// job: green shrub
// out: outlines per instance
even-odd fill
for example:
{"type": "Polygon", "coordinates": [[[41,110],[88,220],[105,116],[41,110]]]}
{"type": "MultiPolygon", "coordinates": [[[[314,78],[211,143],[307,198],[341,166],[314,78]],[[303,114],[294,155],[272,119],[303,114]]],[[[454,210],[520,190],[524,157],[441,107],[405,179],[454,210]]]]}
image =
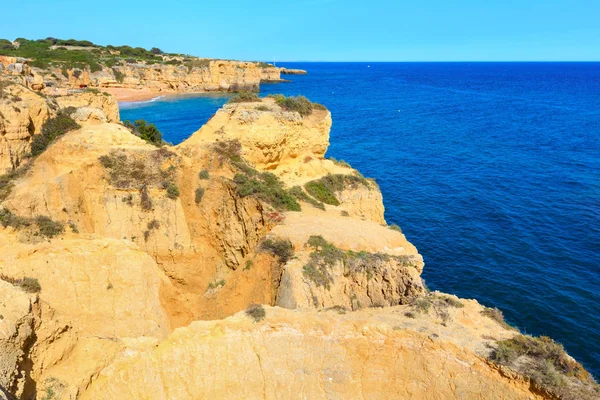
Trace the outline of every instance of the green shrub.
{"type": "MultiPolygon", "coordinates": [[[[109,174],[108,178],[110,183],[115,187],[122,189],[129,189],[140,188],[145,185],[159,187],[165,190],[169,198],[176,198],[179,194],[179,190],[176,185],[176,167],[172,165],[168,168],[163,170],[162,167],[167,159],[176,156],[171,152],[163,147],[152,152],[128,153],[113,150],[109,154],[99,157],[99,161],[109,174]]],[[[148,194],[146,188],[145,195],[148,194]]]]}
{"type": "Polygon", "coordinates": [[[164,186],[166,190],[167,196],[169,198],[174,200],[178,198],[180,194],[180,192],[178,187],[174,182],[170,181],[167,181],[169,182],[165,182],[164,186]]]}
{"type": "Polygon", "coordinates": [[[7,209],[2,209],[0,212],[0,224],[5,228],[10,227],[16,230],[24,227],[28,227],[31,225],[31,221],[27,218],[21,217],[15,215],[7,209]]]}
{"type": "Polygon", "coordinates": [[[294,251],[292,243],[287,239],[277,238],[272,239],[266,239],[261,243],[259,248],[261,251],[270,253],[278,258],[280,264],[284,264],[288,262],[294,255],[294,251]]]}
{"type": "Polygon", "coordinates": [[[271,111],[271,108],[267,107],[269,106],[263,105],[258,105],[260,106],[256,106],[255,109],[259,111],[271,111]]]}
{"type": "Polygon", "coordinates": [[[29,293],[37,293],[41,291],[41,285],[40,285],[38,280],[34,278],[26,277],[24,277],[21,281],[19,285],[23,290],[29,293]]]}
{"type": "Polygon", "coordinates": [[[31,164],[26,164],[14,170],[10,171],[3,175],[0,175],[0,202],[6,199],[10,194],[14,185],[14,181],[24,176],[29,170],[31,164]]]}
{"type": "Polygon", "coordinates": [[[451,297],[444,296],[442,299],[443,302],[448,306],[456,308],[463,308],[464,306],[464,304],[459,300],[455,299],[451,297]]]}
{"type": "Polygon", "coordinates": [[[62,223],[54,221],[48,216],[38,216],[35,220],[41,235],[48,238],[52,238],[60,234],[64,231],[64,226],[62,223]]]}
{"type": "Polygon", "coordinates": [[[317,180],[311,181],[305,184],[305,188],[308,193],[316,199],[326,204],[337,206],[340,204],[334,192],[340,192],[346,189],[354,189],[362,185],[367,188],[371,188],[369,181],[362,176],[338,174],[328,174],[328,175],[317,180]]]}
{"type": "Polygon", "coordinates": [[[248,316],[254,320],[254,322],[259,322],[263,320],[266,316],[266,312],[263,306],[258,304],[254,304],[249,306],[245,312],[248,316]]]}
{"type": "Polygon", "coordinates": [[[41,286],[36,278],[26,277],[20,279],[9,277],[5,275],[0,275],[0,280],[2,280],[20,288],[24,291],[28,293],[37,293],[41,291],[41,286]]]}
{"type": "Polygon", "coordinates": [[[71,232],[76,234],[80,232],[79,231],[76,224],[74,222],[70,221],[69,222],[69,226],[71,230],[71,232]]]}
{"type": "Polygon", "coordinates": [[[123,83],[125,76],[124,74],[117,69],[116,68],[112,68],[113,73],[115,77],[115,80],[119,83],[123,83]]]}
{"type": "Polygon", "coordinates": [[[222,279],[217,281],[211,282],[208,285],[208,289],[206,290],[216,289],[225,286],[225,279],[222,279]]]}
{"type": "Polygon", "coordinates": [[[288,97],[281,95],[270,95],[281,108],[287,111],[293,111],[297,112],[302,116],[307,116],[312,114],[314,106],[312,102],[305,97],[304,96],[288,97]]]}
{"type": "Polygon", "coordinates": [[[312,197],[307,194],[306,193],[300,186],[294,186],[289,190],[290,194],[300,201],[302,201],[306,202],[310,204],[316,208],[323,210],[325,210],[325,207],[323,203],[316,200],[312,197]]]}
{"type": "Polygon", "coordinates": [[[305,184],[305,188],[308,193],[317,200],[323,203],[335,206],[339,206],[340,202],[332,191],[328,187],[325,183],[319,180],[311,181],[305,184]]]}
{"type": "Polygon", "coordinates": [[[157,146],[163,145],[162,135],[155,125],[144,120],[140,119],[135,121],[134,121],[133,125],[130,121],[125,121],[124,125],[133,131],[133,133],[140,137],[142,139],[157,146]]]}
{"type": "Polygon", "coordinates": [[[417,298],[412,302],[412,306],[418,311],[427,314],[432,305],[432,303],[430,299],[423,297],[419,297],[421,298],[417,298]]]}
{"type": "Polygon", "coordinates": [[[205,189],[200,187],[196,189],[195,194],[195,203],[198,204],[201,202],[205,192],[205,189]]]}
{"type": "Polygon", "coordinates": [[[247,260],[245,265],[244,270],[250,270],[253,265],[253,261],[251,260],[247,260]]]}
{"type": "Polygon", "coordinates": [[[336,165],[344,167],[351,168],[351,165],[347,162],[343,160],[338,160],[332,157],[330,157],[329,160],[333,162],[336,165]]]}
{"type": "Polygon", "coordinates": [[[497,322],[502,326],[507,329],[517,329],[511,326],[505,321],[504,316],[501,310],[497,308],[491,308],[485,307],[481,312],[481,314],[490,318],[497,322]]]}
{"type": "Polygon", "coordinates": [[[210,178],[208,170],[201,170],[199,174],[199,178],[203,180],[208,180],[210,178]]]}
{"type": "Polygon", "coordinates": [[[593,378],[583,367],[566,353],[563,346],[546,336],[536,337],[525,335],[517,335],[512,338],[498,342],[497,347],[490,355],[490,360],[498,364],[509,366],[531,378],[541,386],[558,387],[564,385],[564,376],[573,377],[585,382],[593,382],[593,378]],[[528,362],[523,362],[522,358],[526,358],[528,362]]]}
{"type": "Polygon", "coordinates": [[[189,72],[191,72],[191,70],[195,68],[202,69],[209,69],[211,60],[209,59],[187,59],[189,60],[184,60],[184,64],[189,72]]]}
{"type": "Polygon", "coordinates": [[[393,224],[389,226],[389,229],[402,233],[402,229],[397,224],[393,224]]]}
{"type": "Polygon", "coordinates": [[[234,103],[255,102],[260,102],[261,100],[256,93],[252,92],[248,92],[242,91],[233,96],[229,99],[228,103],[234,103]]]}
{"type": "Polygon", "coordinates": [[[57,138],[70,131],[75,130],[81,127],[68,115],[66,111],[62,110],[55,117],[48,120],[42,125],[41,135],[34,135],[31,144],[31,155],[35,157],[43,153],[50,144],[57,138]]]}
{"type": "Polygon", "coordinates": [[[233,162],[242,162],[241,153],[241,143],[237,140],[230,140],[226,141],[220,141],[215,144],[213,148],[217,153],[223,157],[228,159],[233,162]]]}
{"type": "Polygon", "coordinates": [[[14,48],[12,42],[6,39],[0,39],[0,51],[3,50],[13,50],[14,48]]]}
{"type": "Polygon", "coordinates": [[[344,274],[346,276],[361,274],[365,274],[368,280],[373,278],[375,274],[380,274],[382,270],[386,267],[386,263],[392,261],[396,262],[403,267],[409,267],[414,266],[414,256],[391,256],[380,253],[371,253],[363,251],[358,252],[350,251],[342,251],[319,235],[313,235],[308,240],[305,246],[313,249],[309,257],[309,262],[303,267],[303,273],[318,286],[322,286],[329,289],[330,285],[333,281],[333,277],[329,271],[339,262],[343,264],[344,274]]]}
{"type": "Polygon", "coordinates": [[[160,227],[160,223],[158,220],[154,219],[148,223],[147,226],[148,230],[152,230],[157,229],[160,227]]]}
{"type": "Polygon", "coordinates": [[[237,194],[242,197],[252,196],[271,205],[277,210],[300,211],[301,207],[293,196],[288,191],[284,189],[282,184],[274,174],[265,172],[250,176],[239,173],[234,176],[234,182],[237,186],[237,194]]]}

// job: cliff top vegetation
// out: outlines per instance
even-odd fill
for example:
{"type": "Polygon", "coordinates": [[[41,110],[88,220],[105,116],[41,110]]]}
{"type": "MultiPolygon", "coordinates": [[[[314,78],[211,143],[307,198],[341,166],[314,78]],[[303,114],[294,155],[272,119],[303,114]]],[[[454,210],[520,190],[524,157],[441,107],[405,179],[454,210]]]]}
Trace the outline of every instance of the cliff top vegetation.
{"type": "MultiPolygon", "coordinates": [[[[30,40],[23,38],[18,38],[13,42],[6,39],[0,39],[0,55],[26,58],[31,59],[30,66],[45,69],[52,67],[58,67],[68,69],[84,69],[89,68],[92,73],[102,70],[102,66],[111,67],[126,64],[167,64],[185,66],[190,70],[194,68],[204,68],[209,66],[209,60],[182,54],[167,53],[158,48],[154,47],[149,50],[139,47],[133,47],[126,45],[117,46],[109,45],[105,46],[99,45],[87,40],[63,39],[49,37],[45,39],[30,40]]],[[[261,67],[270,66],[269,64],[259,63],[261,67]]]]}

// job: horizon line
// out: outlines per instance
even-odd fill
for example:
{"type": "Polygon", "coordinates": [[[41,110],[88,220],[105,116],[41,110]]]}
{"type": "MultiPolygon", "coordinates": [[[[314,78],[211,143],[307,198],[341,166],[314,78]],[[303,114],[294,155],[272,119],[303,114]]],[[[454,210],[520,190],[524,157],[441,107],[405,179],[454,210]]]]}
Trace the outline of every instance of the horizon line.
{"type": "Polygon", "coordinates": [[[265,62],[276,63],[296,62],[317,63],[600,63],[600,59],[596,60],[458,60],[434,60],[436,61],[428,60],[404,60],[400,61],[390,60],[367,61],[361,60],[339,60],[335,61],[327,60],[281,60],[275,61],[261,60],[265,62]]]}

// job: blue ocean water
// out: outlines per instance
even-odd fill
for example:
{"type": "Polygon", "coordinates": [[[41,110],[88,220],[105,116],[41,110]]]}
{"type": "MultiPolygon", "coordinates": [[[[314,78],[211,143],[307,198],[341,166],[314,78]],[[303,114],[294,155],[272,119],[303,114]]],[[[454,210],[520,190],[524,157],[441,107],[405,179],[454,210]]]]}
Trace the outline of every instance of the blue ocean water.
{"type": "MultiPolygon", "coordinates": [[[[425,257],[424,277],[431,288],[478,300],[485,305],[502,308],[508,321],[527,333],[552,336],[593,373],[600,378],[600,63],[287,63],[282,66],[309,70],[307,76],[291,76],[292,83],[262,85],[262,93],[302,94],[329,107],[334,120],[328,156],[346,160],[365,175],[376,179],[383,193],[388,223],[397,223],[425,257]]],[[[200,127],[226,100],[226,96],[189,96],[134,105],[122,104],[121,119],[143,118],[155,123],[170,142],[179,143],[200,127]]]]}

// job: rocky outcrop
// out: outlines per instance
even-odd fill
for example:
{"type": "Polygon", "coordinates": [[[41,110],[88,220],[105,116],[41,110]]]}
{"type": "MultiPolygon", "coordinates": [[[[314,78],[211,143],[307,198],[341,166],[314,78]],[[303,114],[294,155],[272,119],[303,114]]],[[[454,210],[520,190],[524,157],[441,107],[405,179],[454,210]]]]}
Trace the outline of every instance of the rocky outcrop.
{"type": "MultiPolygon", "coordinates": [[[[108,122],[120,122],[118,103],[114,97],[106,93],[98,92],[83,91],[82,92],[64,96],[58,96],[54,98],[60,108],[65,108],[70,107],[79,108],[83,107],[101,110],[108,122]]],[[[101,119],[100,114],[91,110],[87,111],[93,113],[98,116],[96,119],[101,119]]]]}
{"type": "Polygon", "coordinates": [[[82,92],[69,95],[53,97],[44,97],[37,92],[29,89],[13,80],[0,79],[0,174],[13,170],[23,163],[30,152],[32,137],[41,133],[42,125],[50,118],[56,115],[57,110],[69,107],[79,108],[83,107],[87,108],[78,113],[77,120],[81,122],[89,121],[102,122],[119,122],[119,112],[118,105],[114,97],[100,92],[82,92]]]}
{"type": "MultiPolygon", "coordinates": [[[[475,347],[483,347],[482,333],[495,334],[499,337],[510,335],[488,321],[479,328],[460,328],[460,324],[449,322],[444,327],[434,323],[435,317],[427,315],[412,320],[404,316],[405,308],[396,308],[341,314],[335,311],[322,313],[292,311],[267,307],[265,321],[256,323],[248,316],[241,313],[222,321],[192,323],[189,327],[178,329],[157,346],[139,347],[117,356],[114,363],[103,370],[99,377],[83,395],[81,399],[128,399],[145,398],[162,399],[223,398],[267,399],[272,398],[301,399],[339,398],[348,399],[380,398],[457,399],[497,398],[508,399],[541,399],[531,391],[527,382],[518,378],[508,379],[487,365],[475,352],[475,347]],[[457,344],[452,337],[460,329],[461,343],[457,344]]],[[[483,321],[477,311],[481,306],[471,304],[455,314],[457,319],[483,321]]]]}
{"type": "MultiPolygon", "coordinates": [[[[22,396],[27,379],[27,374],[25,370],[29,367],[27,364],[28,352],[33,340],[33,325],[32,302],[28,294],[9,283],[0,279],[0,387],[17,396],[22,396]]],[[[3,396],[0,391],[0,399],[3,396]]]]}
{"type": "Polygon", "coordinates": [[[296,257],[288,262],[283,269],[277,297],[276,305],[287,308],[313,308],[344,307],[350,310],[376,306],[390,306],[408,303],[425,292],[420,275],[424,265],[422,257],[414,246],[406,240],[403,234],[383,226],[377,222],[347,217],[340,217],[334,213],[306,213],[289,215],[284,222],[273,229],[271,234],[277,237],[285,237],[293,243],[296,257]],[[324,256],[319,255],[319,248],[309,245],[311,237],[320,238],[335,248],[335,252],[330,251],[324,256]]]}
{"type": "Polygon", "coordinates": [[[179,146],[183,148],[220,141],[238,140],[242,146],[242,156],[258,169],[271,171],[287,181],[292,181],[301,177],[308,179],[322,175],[326,169],[320,165],[329,144],[329,133],[331,126],[331,114],[326,110],[317,110],[307,117],[303,117],[297,112],[282,110],[270,97],[258,102],[227,104],[221,109],[198,131],[179,146]]]}
{"type": "Polygon", "coordinates": [[[0,80],[0,174],[18,167],[30,151],[30,143],[32,136],[40,133],[43,123],[55,112],[52,104],[36,93],[21,85],[8,80],[0,80]]]}
{"type": "Polygon", "coordinates": [[[380,189],[346,164],[325,159],[331,122],[329,111],[318,109],[306,116],[281,109],[272,99],[224,106],[208,124],[179,146],[157,147],[140,139],[119,123],[106,122],[116,117],[111,100],[80,95],[47,103],[50,116],[58,108],[83,105],[72,113],[82,126],[59,137],[16,178],[0,208],[0,316],[0,375],[0,386],[20,398],[95,399],[298,398],[540,399],[546,397],[521,375],[498,368],[485,360],[499,340],[510,339],[517,333],[485,315],[487,311],[477,303],[438,293],[428,294],[420,277],[424,264],[417,250],[400,231],[385,226],[380,189]],[[331,180],[337,201],[325,206],[303,191],[306,183],[331,180]],[[303,210],[287,211],[268,197],[288,197],[293,186],[303,210]],[[26,294],[12,283],[29,276],[39,284],[36,294],[26,294]],[[265,175],[277,188],[256,181],[247,193],[241,190],[243,181],[265,175]],[[42,234],[40,222],[50,224],[57,236],[42,234]]]}
{"type": "Polygon", "coordinates": [[[160,304],[158,293],[163,277],[152,258],[129,243],[110,239],[97,240],[82,238],[66,238],[62,240],[35,244],[21,243],[14,236],[0,233],[0,274],[16,278],[31,276],[37,279],[42,289],[40,298],[57,313],[71,320],[73,325],[86,334],[114,337],[131,337],[142,336],[164,337],[170,330],[166,315],[160,304]]]}
{"type": "Polygon", "coordinates": [[[9,65],[11,74],[25,76],[28,83],[36,85],[36,91],[45,88],[45,93],[52,94],[59,88],[79,88],[83,86],[101,89],[106,88],[112,88],[149,89],[156,92],[226,92],[243,90],[258,91],[261,81],[274,82],[281,81],[279,68],[263,65],[261,63],[220,60],[199,59],[190,64],[141,64],[129,63],[120,64],[111,68],[104,67],[100,70],[93,72],[89,70],[51,68],[47,70],[29,67],[24,59],[22,63],[11,63],[5,67],[8,72],[9,65]]]}
{"type": "Polygon", "coordinates": [[[305,70],[299,69],[295,69],[281,68],[280,70],[281,74],[290,75],[303,75],[307,74],[307,71],[305,70]]]}

